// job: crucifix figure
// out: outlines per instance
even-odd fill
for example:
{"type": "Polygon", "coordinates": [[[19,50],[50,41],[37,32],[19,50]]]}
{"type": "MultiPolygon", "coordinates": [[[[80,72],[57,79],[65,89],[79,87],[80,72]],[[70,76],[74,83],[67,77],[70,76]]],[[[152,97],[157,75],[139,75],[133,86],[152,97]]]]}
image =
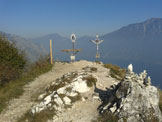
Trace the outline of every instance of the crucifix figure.
{"type": "Polygon", "coordinates": [[[104,41],[99,39],[99,35],[96,35],[96,39],[95,40],[91,40],[95,45],[96,43],[96,59],[97,61],[100,57],[99,50],[99,44],[103,42],[104,41]]]}

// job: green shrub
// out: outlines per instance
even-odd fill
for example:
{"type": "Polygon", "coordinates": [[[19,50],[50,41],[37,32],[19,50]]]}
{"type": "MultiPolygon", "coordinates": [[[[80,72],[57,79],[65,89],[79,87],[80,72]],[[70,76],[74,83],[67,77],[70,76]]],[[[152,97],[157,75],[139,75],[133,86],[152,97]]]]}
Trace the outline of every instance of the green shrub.
{"type": "Polygon", "coordinates": [[[116,78],[118,80],[123,80],[125,76],[126,72],[126,69],[123,69],[118,66],[110,64],[104,64],[104,67],[110,69],[110,73],[111,77],[116,78]]]}
{"type": "Polygon", "coordinates": [[[19,77],[20,77],[23,72],[24,68],[25,68],[26,60],[23,52],[17,49],[14,43],[10,43],[4,36],[3,38],[0,34],[0,83],[1,85],[6,83],[19,77]]]}

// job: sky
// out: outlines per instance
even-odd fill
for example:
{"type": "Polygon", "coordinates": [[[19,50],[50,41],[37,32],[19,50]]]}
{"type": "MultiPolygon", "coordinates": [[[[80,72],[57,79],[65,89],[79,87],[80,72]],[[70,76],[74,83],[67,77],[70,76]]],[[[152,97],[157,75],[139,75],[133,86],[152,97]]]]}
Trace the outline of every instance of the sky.
{"type": "Polygon", "coordinates": [[[112,32],[120,28],[129,24],[141,22],[151,18],[162,18],[162,0],[0,0],[0,30],[9,33],[16,34],[21,36],[30,38],[42,36],[47,34],[56,33],[66,37],[70,35],[71,33],[75,33],[77,36],[81,36],[86,35],[93,36],[97,34],[102,35],[107,33],[112,32]]]}

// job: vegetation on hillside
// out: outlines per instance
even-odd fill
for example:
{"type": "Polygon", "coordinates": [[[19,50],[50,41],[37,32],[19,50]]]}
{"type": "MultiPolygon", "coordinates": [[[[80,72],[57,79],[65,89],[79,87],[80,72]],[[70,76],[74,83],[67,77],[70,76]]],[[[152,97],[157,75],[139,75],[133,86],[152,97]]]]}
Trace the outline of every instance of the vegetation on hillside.
{"type": "Polygon", "coordinates": [[[110,76],[117,79],[118,80],[123,80],[125,76],[126,70],[127,69],[123,69],[116,65],[108,64],[104,64],[104,67],[110,69],[110,76]]]}
{"type": "Polygon", "coordinates": [[[7,39],[1,36],[0,39],[0,81],[1,85],[0,86],[0,113],[2,112],[5,107],[6,109],[6,107],[11,99],[19,97],[23,92],[23,86],[32,81],[37,77],[42,74],[43,74],[48,71],[52,68],[52,66],[49,62],[49,61],[48,57],[41,58],[36,62],[30,65],[26,66],[25,65],[27,62],[24,57],[24,53],[19,52],[19,51],[15,46],[15,44],[11,44],[7,39]]]}
{"type": "Polygon", "coordinates": [[[97,79],[91,75],[90,76],[84,77],[83,80],[87,80],[86,81],[88,87],[96,86],[97,79]]]}
{"type": "Polygon", "coordinates": [[[4,36],[3,38],[0,34],[0,72],[1,70],[0,75],[0,85],[2,85],[10,81],[14,80],[22,75],[24,69],[26,64],[26,60],[23,52],[17,49],[14,43],[10,43],[4,36]]]}

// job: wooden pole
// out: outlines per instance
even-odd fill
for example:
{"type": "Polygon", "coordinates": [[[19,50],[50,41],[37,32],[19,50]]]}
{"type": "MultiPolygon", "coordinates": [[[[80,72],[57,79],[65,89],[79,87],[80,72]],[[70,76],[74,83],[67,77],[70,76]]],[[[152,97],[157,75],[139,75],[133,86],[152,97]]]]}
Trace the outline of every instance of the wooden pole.
{"type": "Polygon", "coordinates": [[[52,40],[50,40],[50,60],[51,64],[53,64],[53,60],[52,53],[52,40]]]}

